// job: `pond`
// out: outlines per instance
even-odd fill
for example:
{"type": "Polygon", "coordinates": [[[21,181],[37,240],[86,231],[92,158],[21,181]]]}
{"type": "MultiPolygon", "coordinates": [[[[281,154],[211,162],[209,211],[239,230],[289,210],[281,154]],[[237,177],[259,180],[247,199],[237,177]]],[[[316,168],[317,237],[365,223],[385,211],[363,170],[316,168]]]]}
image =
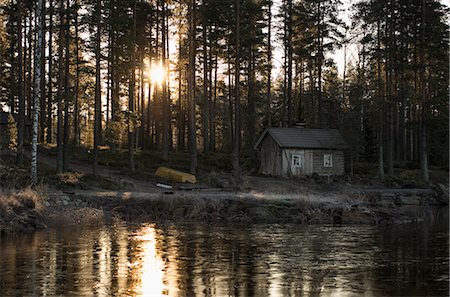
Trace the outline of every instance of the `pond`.
{"type": "Polygon", "coordinates": [[[391,226],[273,225],[247,225],[150,224],[50,229],[32,234],[9,236],[0,239],[0,296],[363,296],[448,296],[449,286],[449,250],[448,209],[444,209],[423,222],[391,226]]]}

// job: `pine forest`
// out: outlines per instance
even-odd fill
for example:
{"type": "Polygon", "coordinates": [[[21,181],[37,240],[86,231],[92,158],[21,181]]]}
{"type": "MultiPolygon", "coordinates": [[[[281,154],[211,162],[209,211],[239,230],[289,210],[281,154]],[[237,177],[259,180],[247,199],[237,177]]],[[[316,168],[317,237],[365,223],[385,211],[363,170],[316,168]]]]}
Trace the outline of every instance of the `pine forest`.
{"type": "Polygon", "coordinates": [[[337,128],[350,146],[345,155],[352,165],[361,162],[375,164],[378,177],[393,176],[395,166],[409,166],[420,169],[423,180],[429,181],[429,167],[436,166],[448,170],[449,154],[449,54],[449,8],[436,0],[367,0],[344,2],[336,0],[167,0],[1,0],[0,11],[0,98],[5,120],[2,127],[7,135],[1,149],[13,149],[16,165],[31,169],[31,179],[36,182],[38,151],[45,146],[56,151],[55,168],[59,173],[70,170],[70,160],[79,149],[89,152],[95,175],[102,151],[123,152],[130,173],[141,167],[136,157],[147,152],[157,152],[165,162],[179,151],[189,157],[190,167],[185,170],[195,173],[201,156],[225,154],[236,177],[243,173],[246,162],[255,156],[254,144],[266,127],[291,127],[304,122],[308,128],[337,128]],[[336,61],[338,51],[341,66],[336,61]]]}

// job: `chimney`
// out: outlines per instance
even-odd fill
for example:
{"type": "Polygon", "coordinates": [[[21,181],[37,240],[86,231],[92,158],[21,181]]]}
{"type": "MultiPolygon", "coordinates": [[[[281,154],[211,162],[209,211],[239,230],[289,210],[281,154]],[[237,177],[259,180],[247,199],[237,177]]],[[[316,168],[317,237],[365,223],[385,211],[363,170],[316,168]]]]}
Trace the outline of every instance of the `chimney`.
{"type": "Polygon", "coordinates": [[[303,129],[306,127],[306,123],[304,122],[300,122],[296,123],[294,127],[296,128],[303,129]]]}

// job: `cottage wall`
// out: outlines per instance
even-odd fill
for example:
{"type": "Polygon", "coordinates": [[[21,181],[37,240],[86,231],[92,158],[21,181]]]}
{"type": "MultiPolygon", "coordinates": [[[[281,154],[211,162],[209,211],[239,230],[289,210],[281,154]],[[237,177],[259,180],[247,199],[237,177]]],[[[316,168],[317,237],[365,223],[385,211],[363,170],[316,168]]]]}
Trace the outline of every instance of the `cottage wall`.
{"type": "Polygon", "coordinates": [[[313,150],[313,163],[314,173],[321,175],[340,175],[344,174],[345,170],[344,165],[344,155],[343,151],[337,150],[313,150]],[[332,167],[324,167],[324,154],[328,154],[332,155],[332,167]]]}
{"type": "Polygon", "coordinates": [[[280,148],[277,142],[268,134],[261,140],[261,160],[259,172],[275,176],[296,177],[294,176],[311,175],[314,173],[321,175],[341,175],[345,173],[344,160],[344,153],[340,150],[318,149],[304,149],[280,148]],[[331,155],[332,161],[332,167],[324,167],[324,155],[326,154],[331,155]],[[302,166],[294,166],[293,161],[293,155],[299,155],[302,160],[302,166]]]}
{"type": "Polygon", "coordinates": [[[282,175],[289,177],[293,176],[310,175],[313,173],[312,161],[313,157],[313,150],[291,149],[282,149],[282,175]],[[292,155],[302,155],[303,157],[304,163],[302,167],[294,167],[292,163],[292,155]]]}
{"type": "Polygon", "coordinates": [[[281,158],[281,149],[273,138],[268,134],[261,143],[261,158],[260,171],[261,173],[276,176],[282,175],[281,158]]]}
{"type": "Polygon", "coordinates": [[[339,175],[344,174],[344,155],[342,151],[332,150],[321,150],[317,149],[315,150],[307,149],[309,150],[293,149],[282,149],[282,176],[291,177],[306,175],[310,175],[314,173],[321,175],[339,175]],[[302,167],[294,167],[292,163],[292,155],[302,155],[304,162],[302,167]],[[324,154],[332,155],[332,167],[324,167],[324,154]]]}

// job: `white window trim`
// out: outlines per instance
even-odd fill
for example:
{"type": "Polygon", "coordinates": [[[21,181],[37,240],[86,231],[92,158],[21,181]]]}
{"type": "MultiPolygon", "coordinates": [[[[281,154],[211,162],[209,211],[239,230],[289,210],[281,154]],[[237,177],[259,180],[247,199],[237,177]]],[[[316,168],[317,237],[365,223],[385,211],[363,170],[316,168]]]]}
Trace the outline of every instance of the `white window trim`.
{"type": "Polygon", "coordinates": [[[323,167],[328,168],[332,168],[333,166],[333,155],[331,154],[324,154],[323,157],[323,167]],[[329,160],[329,164],[326,163],[327,159],[329,160]]]}
{"type": "Polygon", "coordinates": [[[303,157],[303,163],[304,161],[304,155],[302,154],[293,154],[291,157],[291,166],[294,168],[300,168],[304,167],[301,165],[303,165],[301,161],[303,157]],[[297,156],[298,158],[298,165],[296,165],[294,161],[296,158],[297,156]]]}

